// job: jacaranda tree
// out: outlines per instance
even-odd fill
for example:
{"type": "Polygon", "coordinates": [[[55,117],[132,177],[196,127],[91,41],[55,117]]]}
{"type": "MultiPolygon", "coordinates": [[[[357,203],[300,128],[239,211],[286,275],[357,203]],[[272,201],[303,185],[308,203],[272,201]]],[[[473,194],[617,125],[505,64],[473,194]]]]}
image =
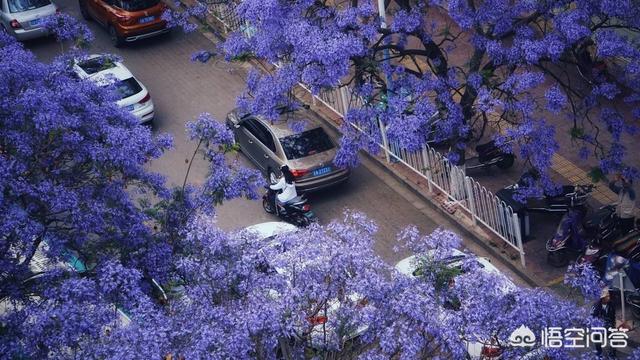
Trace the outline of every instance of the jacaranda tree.
{"type": "MultiPolygon", "coordinates": [[[[3,358],[51,359],[248,358],[363,357],[372,359],[465,358],[469,341],[500,345],[505,358],[518,358],[530,349],[510,348],[508,334],[523,325],[537,333],[547,326],[569,327],[596,324],[581,306],[541,290],[520,289],[500,274],[485,272],[471,253],[453,268],[447,259],[460,244],[458,236],[440,229],[427,237],[408,227],[397,237],[416,258],[414,271],[404,275],[375,255],[376,226],[361,213],[346,212],[342,219],[268,239],[258,239],[254,233],[221,231],[215,224],[215,205],[237,197],[255,198],[263,180],[257,171],[241,168],[225,155],[235,149],[231,132],[220,122],[205,113],[187,126],[187,134],[195,143],[195,155],[202,154],[211,164],[206,180],[199,188],[188,184],[188,171],[182,186],[166,190],[162,176],[145,171],[144,165],[171,145],[168,136],[154,136],[129,113],[117,107],[112,87],[103,88],[74,76],[71,66],[80,53],[65,54],[45,65],[4,33],[0,33],[0,238],[0,349],[3,358]]],[[[599,282],[588,272],[567,282],[592,295],[599,282]]],[[[570,349],[539,349],[555,358],[571,358],[570,349]]],[[[263,82],[255,74],[249,81],[263,82]]],[[[69,26],[70,17],[60,21],[69,26]]],[[[274,95],[285,88],[273,88],[274,95]]],[[[393,94],[386,101],[391,108],[393,94]]]]}
{"type": "MultiPolygon", "coordinates": [[[[93,82],[78,79],[71,68],[75,60],[83,56],[79,49],[62,55],[50,64],[41,63],[4,31],[0,35],[0,90],[3,100],[0,106],[0,213],[0,296],[1,304],[0,351],[7,356],[35,358],[92,357],[97,340],[132,318],[138,320],[154,314],[158,305],[152,302],[154,285],[175,279],[176,260],[185,252],[178,237],[184,236],[189,219],[200,213],[211,213],[213,205],[238,196],[256,197],[255,190],[263,180],[256,171],[239,168],[225,162],[224,153],[233,150],[233,136],[224,126],[204,115],[189,126],[189,136],[197,142],[196,152],[201,152],[212,164],[207,183],[197,189],[187,185],[174,189],[165,189],[163,176],[145,171],[147,161],[159,157],[172,143],[167,135],[152,136],[150,128],[140,125],[132,114],[116,105],[117,96],[114,87],[99,88],[93,82]]],[[[72,18],[67,17],[62,31],[67,31],[72,18]]]]}
{"type": "Polygon", "coordinates": [[[346,212],[341,220],[264,240],[249,232],[225,233],[219,230],[212,218],[204,215],[193,217],[182,240],[184,252],[176,261],[176,290],[163,309],[112,331],[91,344],[92,351],[108,358],[157,358],[169,353],[176,358],[224,358],[291,359],[316,358],[417,359],[432,358],[465,359],[469,345],[499,348],[505,359],[517,359],[529,352],[535,352],[534,358],[575,358],[580,354],[569,348],[544,349],[540,342],[529,348],[511,347],[508,336],[523,325],[538,334],[547,327],[576,327],[597,326],[598,322],[589,318],[587,309],[545,291],[518,288],[502,275],[486,271],[475,256],[469,253],[459,265],[451,265],[450,260],[455,248],[460,246],[460,237],[448,231],[439,230],[425,237],[414,228],[405,229],[398,237],[415,256],[415,270],[412,276],[398,272],[380,259],[372,250],[377,227],[361,213],[346,212]]]}
{"type": "Polygon", "coordinates": [[[228,59],[256,58],[281,65],[270,74],[253,72],[247,82],[247,93],[238,101],[244,108],[276,119],[279,105],[297,106],[296,99],[288,95],[298,82],[307,84],[315,94],[323,90],[345,86],[351,89],[353,108],[346,118],[363,130],[364,134],[347,127],[343,129],[342,150],[335,161],[342,166],[357,163],[357,150],[363,148],[375,149],[371,141],[380,141],[380,125],[385,128],[390,139],[411,150],[429,141],[448,141],[452,147],[449,156],[456,163],[462,163],[465,146],[483,137],[493,138],[507,151],[512,151],[542,174],[541,187],[551,191],[548,173],[552,155],[559,149],[558,138],[570,136],[577,146],[564,151],[577,151],[582,158],[598,160],[592,174],[596,177],[622,170],[632,179],[638,176],[637,165],[623,144],[624,137],[638,135],[640,50],[636,45],[640,26],[640,9],[634,1],[598,1],[414,0],[385,1],[388,26],[384,26],[372,1],[275,1],[245,0],[237,3],[236,12],[246,24],[226,40],[225,48],[228,59]],[[570,123],[570,133],[556,132],[554,122],[570,123]]]}

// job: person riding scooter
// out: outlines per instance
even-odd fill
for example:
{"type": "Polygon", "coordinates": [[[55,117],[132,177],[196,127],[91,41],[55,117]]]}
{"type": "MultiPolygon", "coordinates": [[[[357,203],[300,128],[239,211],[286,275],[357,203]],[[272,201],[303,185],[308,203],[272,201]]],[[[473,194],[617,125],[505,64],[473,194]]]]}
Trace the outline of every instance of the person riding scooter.
{"type": "Polygon", "coordinates": [[[281,170],[282,176],[277,183],[270,185],[270,189],[275,190],[282,190],[276,196],[276,207],[281,210],[284,210],[284,205],[289,201],[297,197],[297,193],[294,180],[295,178],[287,165],[282,165],[281,170]]]}

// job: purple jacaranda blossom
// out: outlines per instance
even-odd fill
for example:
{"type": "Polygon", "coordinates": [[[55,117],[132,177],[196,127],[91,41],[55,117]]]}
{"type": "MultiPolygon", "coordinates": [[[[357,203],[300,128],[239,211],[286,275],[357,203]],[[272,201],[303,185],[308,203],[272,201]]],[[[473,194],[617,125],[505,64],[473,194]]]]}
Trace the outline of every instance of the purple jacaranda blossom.
{"type": "Polygon", "coordinates": [[[583,297],[588,300],[592,301],[598,299],[605,285],[596,269],[590,264],[573,264],[569,266],[565,275],[564,283],[581,291],[583,297]]]}
{"type": "Polygon", "coordinates": [[[93,41],[94,37],[92,33],[86,25],[70,15],[62,12],[44,18],[42,26],[52,33],[58,42],[63,42],[71,40],[79,47],[87,46],[89,43],[93,41]]]}
{"type": "Polygon", "coordinates": [[[191,55],[191,61],[194,62],[198,61],[199,62],[204,63],[208,62],[211,58],[215,56],[215,53],[212,52],[207,50],[201,50],[191,55]]]}
{"type": "MultiPolygon", "coordinates": [[[[635,28],[639,12],[625,2],[583,2],[571,8],[561,1],[541,2],[491,0],[471,5],[465,1],[420,1],[410,4],[401,4],[388,13],[388,26],[382,29],[379,16],[370,3],[355,2],[344,6],[324,6],[308,1],[291,4],[250,0],[229,8],[245,25],[230,35],[224,46],[227,59],[245,59],[249,56],[281,65],[280,69],[271,73],[256,74],[248,83],[248,90],[241,98],[242,106],[272,119],[276,117],[276,107],[289,104],[293,88],[301,82],[316,95],[347,82],[355,90],[347,93],[347,100],[354,94],[362,99],[348,103],[350,112],[356,107],[386,108],[361,127],[369,130],[379,123],[389,126],[388,135],[409,151],[419,149],[432,138],[466,143],[490,124],[501,128],[529,126],[528,122],[539,122],[545,110],[569,118],[584,119],[584,114],[605,101],[631,95],[622,91],[621,83],[632,93],[637,93],[636,80],[640,54],[618,28],[635,28]],[[594,63],[618,64],[615,76],[595,76],[588,85],[557,75],[560,68],[571,74],[589,56],[594,63]],[[431,138],[423,134],[428,122],[423,113],[414,113],[421,102],[441,111],[441,120],[431,138]],[[469,53],[468,61],[460,63],[453,59],[462,46],[469,53]],[[432,18],[438,19],[443,8],[448,12],[442,20],[423,21],[432,18]],[[624,63],[613,61],[620,58],[628,59],[624,63]],[[602,25],[593,19],[605,19],[602,25]],[[537,27],[542,21],[549,26],[537,27]],[[395,61],[385,61],[390,55],[395,61]]],[[[582,136],[573,139],[591,148],[595,157],[602,157],[601,147],[609,147],[602,135],[593,136],[600,128],[592,122],[583,122],[582,136]]],[[[357,165],[357,152],[369,145],[347,131],[337,163],[357,165]]],[[[548,167],[557,147],[552,147],[533,159],[530,150],[521,160],[548,167]]],[[[540,146],[551,139],[531,139],[544,133],[538,132],[530,136],[523,133],[511,138],[514,149],[536,141],[540,146]]],[[[633,166],[625,152],[614,152],[620,161],[633,166]]],[[[343,101],[344,95],[331,94],[343,101]]]]}
{"type": "Polygon", "coordinates": [[[566,96],[563,94],[561,89],[557,87],[553,87],[548,89],[545,93],[545,97],[547,101],[547,109],[555,113],[559,113],[566,104],[567,100],[566,96]]]}

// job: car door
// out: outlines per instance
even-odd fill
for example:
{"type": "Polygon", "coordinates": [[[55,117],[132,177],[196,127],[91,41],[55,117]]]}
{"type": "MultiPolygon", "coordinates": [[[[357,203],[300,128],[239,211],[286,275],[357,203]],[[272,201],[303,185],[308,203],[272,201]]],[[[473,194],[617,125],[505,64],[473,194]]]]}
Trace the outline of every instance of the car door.
{"type": "Polygon", "coordinates": [[[257,165],[257,161],[254,157],[255,153],[254,147],[257,146],[257,139],[255,135],[258,131],[255,126],[255,121],[252,119],[244,119],[239,123],[239,127],[236,132],[238,142],[242,151],[253,163],[257,165]]]}
{"type": "Polygon", "coordinates": [[[270,169],[279,169],[280,165],[280,160],[277,154],[275,138],[272,133],[267,126],[260,121],[256,120],[256,125],[259,131],[259,139],[263,146],[261,148],[260,146],[261,152],[256,155],[262,165],[261,168],[266,172],[270,169]]]}
{"type": "Polygon", "coordinates": [[[87,0],[88,9],[94,19],[98,22],[104,26],[107,26],[108,24],[109,13],[111,12],[111,6],[113,6],[115,0],[87,0]]]}
{"type": "Polygon", "coordinates": [[[0,0],[0,23],[5,29],[9,29],[10,27],[9,23],[10,21],[8,18],[8,10],[7,6],[6,1],[2,0],[0,0]]]}
{"type": "Polygon", "coordinates": [[[241,138],[244,137],[246,142],[247,143],[243,144],[243,139],[239,139],[241,143],[241,146],[245,152],[262,171],[265,172],[270,168],[278,168],[275,144],[272,134],[264,124],[253,117],[242,122],[241,126],[243,131],[245,132],[241,138]]]}

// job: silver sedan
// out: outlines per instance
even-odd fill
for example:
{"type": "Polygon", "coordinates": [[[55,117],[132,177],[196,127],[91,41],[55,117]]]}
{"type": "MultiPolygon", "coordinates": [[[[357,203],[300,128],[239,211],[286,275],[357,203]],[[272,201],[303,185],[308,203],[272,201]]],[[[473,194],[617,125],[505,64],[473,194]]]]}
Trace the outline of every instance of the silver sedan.
{"type": "Polygon", "coordinates": [[[333,162],[338,147],[310,111],[300,111],[283,115],[279,121],[271,122],[258,116],[248,115],[240,115],[236,109],[228,114],[226,122],[228,127],[234,132],[235,138],[241,150],[267,177],[268,181],[275,182],[280,175],[280,167],[286,164],[291,170],[295,178],[296,187],[298,191],[314,191],[347,181],[351,170],[337,167],[333,162]],[[301,131],[294,131],[288,126],[293,123],[303,124],[301,131]]]}
{"type": "Polygon", "coordinates": [[[57,12],[57,7],[49,0],[0,0],[0,26],[6,31],[20,41],[23,41],[49,35],[49,31],[42,26],[44,18],[48,16],[53,15],[57,12]]]}

